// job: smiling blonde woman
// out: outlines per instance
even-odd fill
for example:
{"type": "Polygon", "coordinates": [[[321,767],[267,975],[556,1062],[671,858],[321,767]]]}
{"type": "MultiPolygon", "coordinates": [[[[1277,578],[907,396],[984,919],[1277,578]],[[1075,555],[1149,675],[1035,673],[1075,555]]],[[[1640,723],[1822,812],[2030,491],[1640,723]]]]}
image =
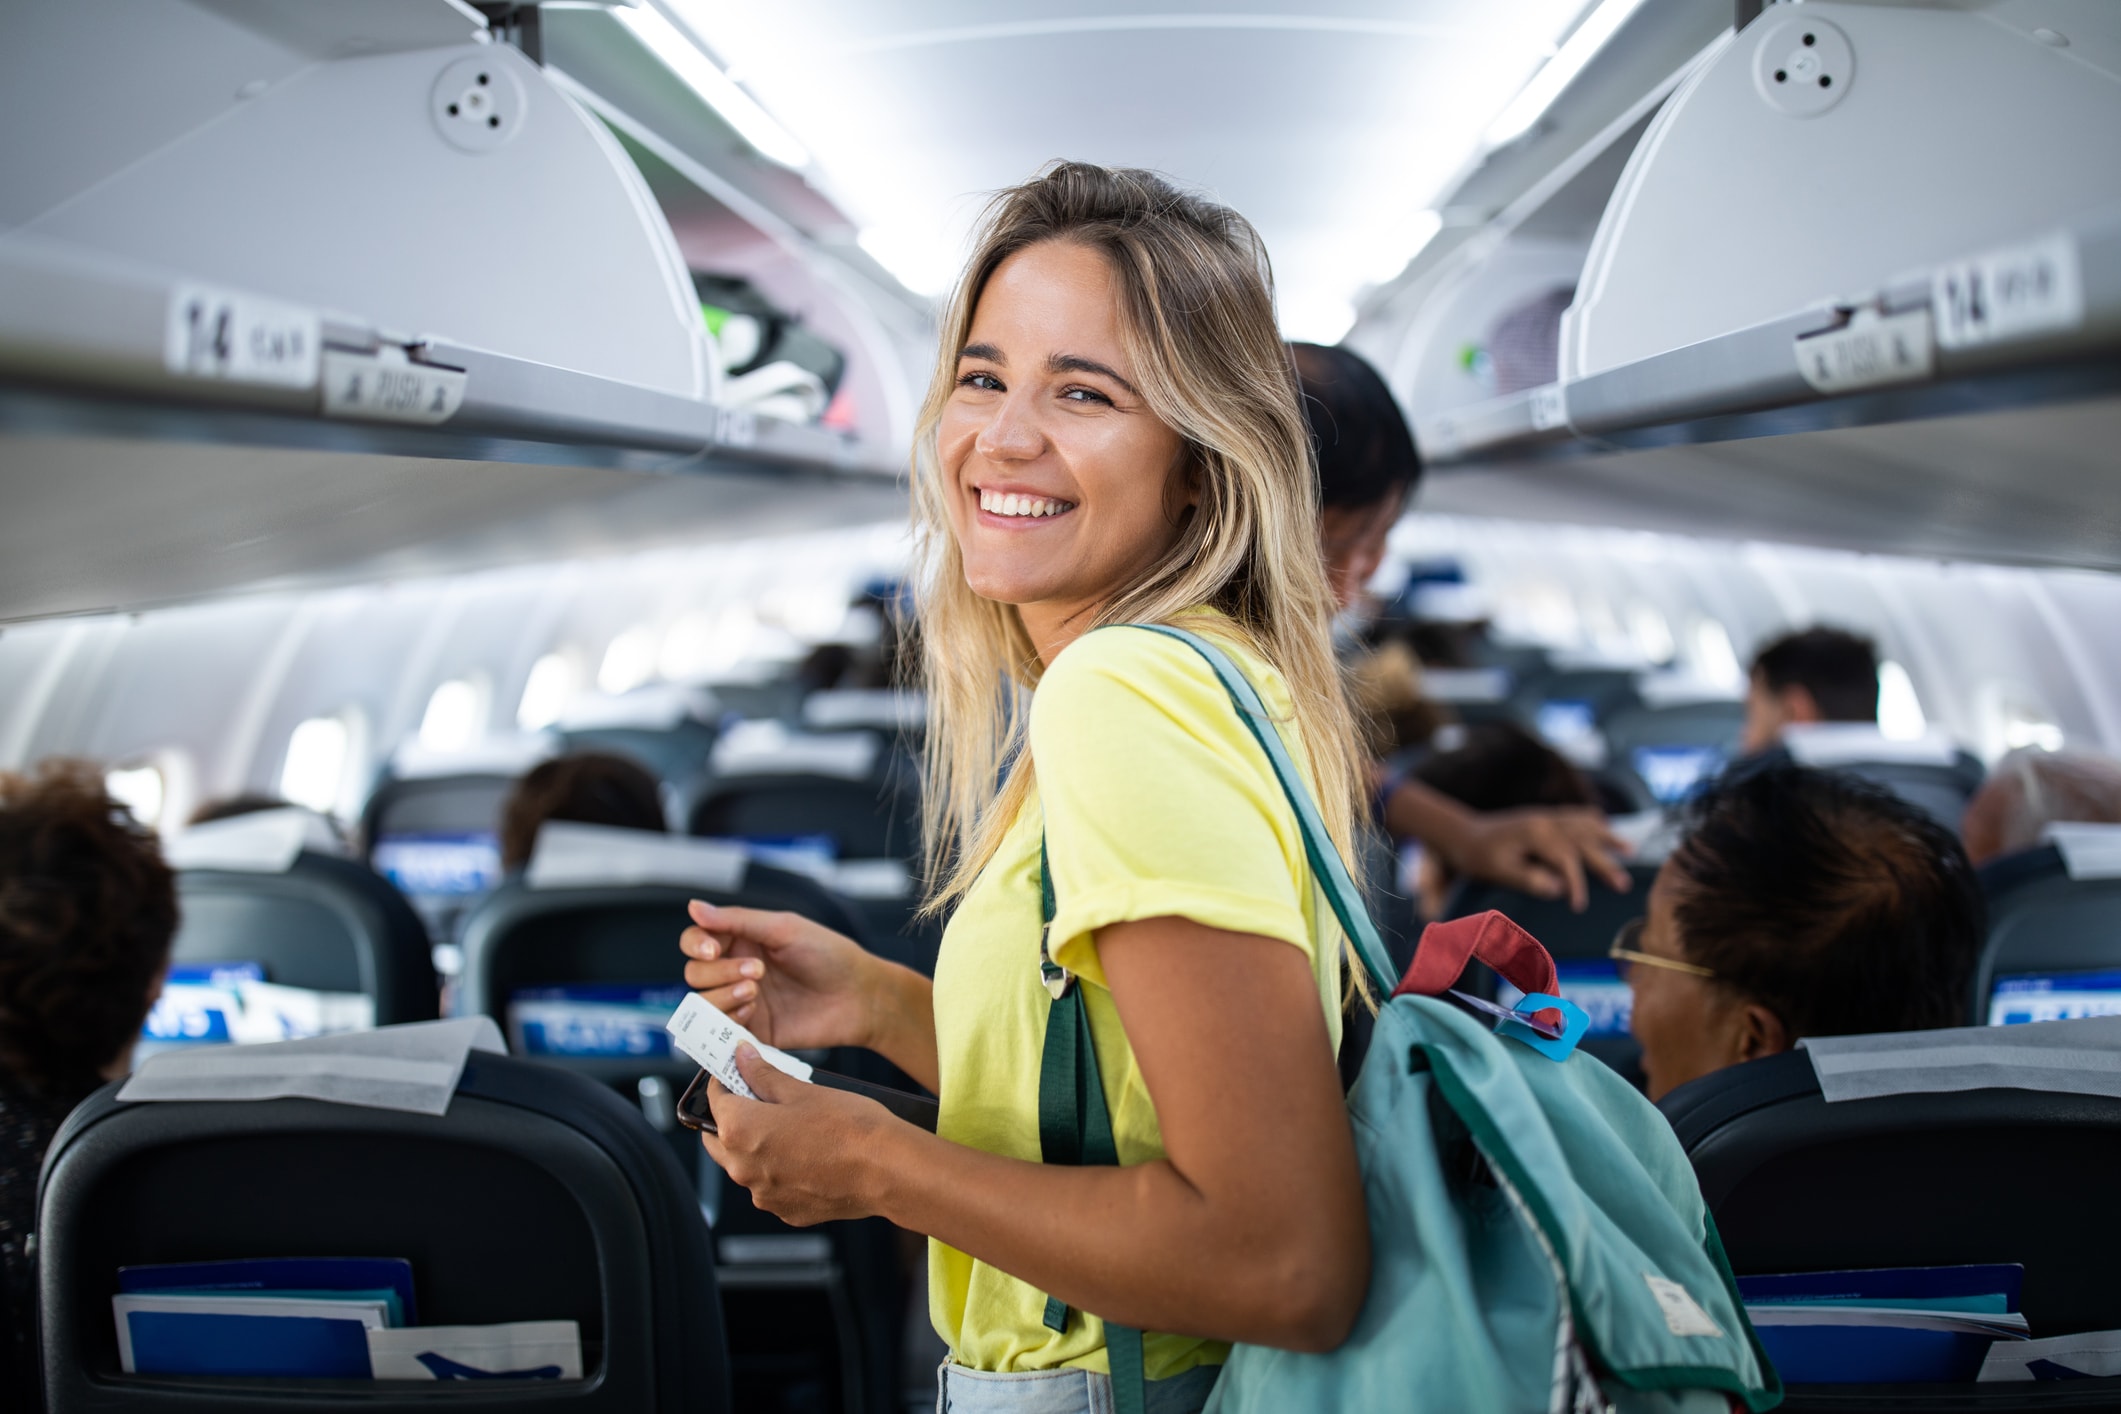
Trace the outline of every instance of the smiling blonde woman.
{"type": "Polygon", "coordinates": [[[1151,1411],[1199,1409],[1233,1340],[1321,1351],[1344,1339],[1364,1298],[1370,1260],[1360,1176],[1335,1068],[1345,947],[1309,872],[1296,814],[1209,665],[1182,642],[1131,625],[1182,626],[1223,646],[1275,715],[1345,857],[1358,804],[1359,755],[1330,648],[1312,466],[1261,243],[1243,218],[1146,173],[1063,163],[997,198],[949,311],[915,452],[916,593],[931,706],[926,804],[937,907],[952,911],[933,983],[803,919],[694,905],[686,981],[777,1046],[868,1045],[938,1092],[942,1119],[932,1136],[859,1097],[801,1084],[747,1059],[756,1101],[716,1088],[710,1153],[763,1207],[797,1223],[875,1214],[929,1235],[932,1317],[951,1349],[942,1395],[953,1411],[1110,1409],[1107,1325],[1138,1331],[1151,1411]],[[1051,999],[1041,976],[1041,946],[1080,981],[1118,1165],[1043,1163],[1039,1080],[1051,999]]]}

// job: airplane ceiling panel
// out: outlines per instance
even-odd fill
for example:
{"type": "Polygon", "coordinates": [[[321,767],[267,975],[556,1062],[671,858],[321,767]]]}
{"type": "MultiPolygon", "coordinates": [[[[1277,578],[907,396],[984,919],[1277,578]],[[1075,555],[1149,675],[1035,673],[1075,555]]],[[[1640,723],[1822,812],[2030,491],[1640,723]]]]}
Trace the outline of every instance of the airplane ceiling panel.
{"type": "Polygon", "coordinates": [[[2121,496],[2114,495],[2114,448],[2121,445],[2121,397],[2107,396],[2079,402],[1851,428],[1838,428],[1579,456],[1528,457],[1433,471],[1421,490],[1421,508],[1469,514],[1627,526],[1686,534],[1747,537],[1890,553],[2121,570],[2121,496]]]}
{"type": "Polygon", "coordinates": [[[847,0],[808,0],[769,7],[675,5],[770,110],[804,141],[865,224],[865,243],[916,286],[948,283],[960,237],[984,193],[1018,182],[1055,157],[1156,168],[1206,188],[1257,223],[1275,260],[1286,322],[1295,336],[1334,339],[1346,328],[1359,287],[1395,275],[1414,252],[1422,207],[1479,144],[1483,130],[1586,8],[1582,0],[1518,0],[1504,10],[1481,0],[1435,0],[1418,8],[1386,3],[1338,4],[1330,14],[1288,5],[1172,6],[1154,13],[1088,14],[1050,5],[1010,7],[1004,19],[940,3],[880,7],[847,0]]]}

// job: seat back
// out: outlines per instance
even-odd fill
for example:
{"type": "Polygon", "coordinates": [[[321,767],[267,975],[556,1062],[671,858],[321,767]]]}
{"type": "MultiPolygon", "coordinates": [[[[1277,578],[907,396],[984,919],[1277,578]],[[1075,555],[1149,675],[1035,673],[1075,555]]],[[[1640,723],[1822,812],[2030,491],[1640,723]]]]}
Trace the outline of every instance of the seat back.
{"type": "Polygon", "coordinates": [[[2121,1328],[2121,1287],[2110,1278],[2121,1258],[2121,1230],[2097,1217],[2110,1206],[2113,1174],[2121,1160],[2121,1099],[1999,1088],[1826,1102],[1809,1054],[1795,1051],[1719,1071],[1675,1089],[1659,1103],[1691,1158],[1733,1268],[1739,1275],[1981,1263],[2023,1263],[2022,1308],[2036,1337],[2121,1328]]]}
{"type": "Polygon", "coordinates": [[[474,1051],[445,1115],[433,1116],[296,1099],[119,1104],[109,1085],[73,1113],[52,1144],[39,1194],[39,1308],[45,1385],[49,1410],[209,1411],[235,1407],[270,1414],[319,1409],[430,1410],[438,1390],[419,1385],[127,1375],[120,1372],[111,1301],[121,1265],[242,1258],[364,1256],[410,1260],[421,1325],[575,1319],[584,1338],[584,1381],[531,1388],[497,1381],[467,1397],[487,1408],[516,1404],[556,1410],[716,1414],[731,1407],[722,1317],[708,1230],[683,1174],[639,1116],[604,1087],[547,1066],[474,1051]]]}
{"type": "MultiPolygon", "coordinates": [[[[710,1207],[729,1287],[746,1293],[731,1313],[737,1387],[747,1407],[788,1392],[778,1360],[795,1359],[829,1405],[833,1382],[821,1372],[836,1369],[839,1407],[850,1410],[892,1388],[903,1290],[891,1229],[879,1220],[828,1223],[799,1233],[751,1205],[748,1194],[703,1161],[697,1136],[676,1126],[669,1106],[698,1068],[680,1052],[544,1058],[636,1098],[663,1133],[670,1154],[695,1178],[701,1202],[710,1207]]],[[[731,887],[646,884],[540,889],[514,879],[497,888],[465,923],[461,995],[465,1009],[482,1011],[503,1024],[513,1047],[526,1038],[525,1011],[511,1017],[511,1002],[550,1005],[521,995],[602,983],[638,990],[661,984],[671,991],[643,998],[631,1028],[649,1045],[662,1036],[651,1009],[667,1014],[684,992],[678,934],[687,925],[686,902],[697,897],[719,905],[796,912],[859,939],[861,927],[841,901],[802,875],[751,863],[731,887]]],[[[884,1083],[910,1084],[859,1053],[832,1053],[827,1067],[884,1083]]]]}
{"type": "Polygon", "coordinates": [[[316,991],[365,994],[373,1000],[377,1026],[433,1019],[439,1014],[430,943],[422,922],[395,888],[366,865],[305,850],[281,873],[185,868],[177,874],[181,921],[172,949],[173,965],[256,962],[269,982],[316,991]]]}
{"type": "Polygon", "coordinates": [[[1786,728],[1779,746],[1757,758],[1765,764],[1784,756],[1804,766],[1839,771],[1871,782],[1901,797],[1956,834],[1967,804],[1986,774],[1979,760],[1940,737],[1905,742],[1885,737],[1876,727],[1866,723],[1818,723],[1786,728]]]}
{"type": "Polygon", "coordinates": [[[404,893],[425,921],[437,943],[450,941],[465,910],[498,881],[500,870],[498,838],[501,811],[517,777],[500,772],[470,771],[456,774],[387,779],[378,786],[364,811],[362,837],[369,862],[404,893]]]}
{"type": "Polygon", "coordinates": [[[921,851],[921,798],[918,765],[908,751],[894,750],[881,754],[876,769],[860,780],[831,775],[784,773],[727,776],[713,781],[693,806],[686,827],[692,836],[749,840],[828,839],[837,862],[897,861],[903,885],[887,878],[882,889],[847,887],[848,901],[861,918],[866,942],[880,954],[931,974],[940,941],[941,923],[918,916],[918,861],[921,851]]]}
{"type": "Polygon", "coordinates": [[[2062,848],[2050,843],[1988,862],[1978,872],[1989,915],[1989,936],[1976,977],[1972,1020],[1975,1024],[2043,1020],[2121,1011],[2121,877],[2072,876],[2062,848]]]}
{"type": "MultiPolygon", "coordinates": [[[[1629,865],[1630,889],[1621,894],[1592,878],[1585,912],[1573,912],[1566,898],[1544,899],[1499,885],[1469,880],[1454,890],[1446,909],[1446,918],[1465,917],[1492,909],[1502,912],[1536,938],[1554,958],[1563,996],[1588,1012],[1592,1023],[1581,1048],[1640,1083],[1639,1049],[1628,1029],[1631,995],[1606,954],[1621,926],[1643,915],[1657,868],[1646,864],[1629,865]]],[[[1505,986],[1484,969],[1469,969],[1466,989],[1494,1000],[1505,986]]]]}
{"type": "Polygon", "coordinates": [[[1619,708],[1604,725],[1612,765],[1633,772],[1656,801],[1668,805],[1682,801],[1699,783],[1713,777],[1738,753],[1745,713],[1743,702],[1710,700],[1655,705],[1635,704],[1619,708]]]}

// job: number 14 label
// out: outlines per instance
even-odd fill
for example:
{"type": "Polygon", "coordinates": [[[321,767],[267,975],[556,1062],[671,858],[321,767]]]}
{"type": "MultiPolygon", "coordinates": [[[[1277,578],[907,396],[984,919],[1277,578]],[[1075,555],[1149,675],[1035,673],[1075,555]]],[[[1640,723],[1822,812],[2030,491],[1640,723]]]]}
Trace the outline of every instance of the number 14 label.
{"type": "Polygon", "coordinates": [[[2041,333],[2067,331],[2082,323],[2085,308],[2075,242],[2067,233],[1939,267],[1932,279],[1932,298],[1938,345],[1948,349],[1964,348],[2041,333]]]}
{"type": "Polygon", "coordinates": [[[173,290],[165,321],[164,367],[170,374],[294,388],[311,388],[318,383],[321,351],[320,321],[314,312],[302,307],[201,286],[183,285],[173,290]]]}

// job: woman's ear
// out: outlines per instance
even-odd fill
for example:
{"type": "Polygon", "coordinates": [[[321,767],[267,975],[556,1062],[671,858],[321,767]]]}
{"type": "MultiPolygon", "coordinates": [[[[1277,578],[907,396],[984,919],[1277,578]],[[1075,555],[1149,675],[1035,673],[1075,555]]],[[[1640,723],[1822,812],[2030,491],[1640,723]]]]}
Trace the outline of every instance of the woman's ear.
{"type": "Polygon", "coordinates": [[[1739,1007],[1733,1019],[1735,1023],[1735,1046],[1740,1060],[1753,1060],[1781,1053],[1790,1049],[1793,1039],[1781,1019],[1769,1009],[1755,1002],[1748,1002],[1739,1007]]]}

